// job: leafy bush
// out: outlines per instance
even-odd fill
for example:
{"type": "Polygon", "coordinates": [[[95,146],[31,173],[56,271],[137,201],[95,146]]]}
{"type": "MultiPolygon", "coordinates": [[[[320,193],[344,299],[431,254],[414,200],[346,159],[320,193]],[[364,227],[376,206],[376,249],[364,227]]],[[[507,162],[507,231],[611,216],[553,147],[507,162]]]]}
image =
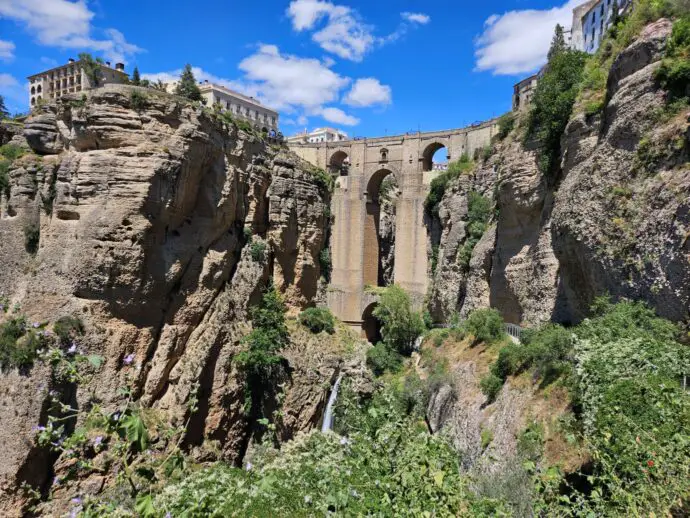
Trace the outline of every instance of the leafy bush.
{"type": "Polygon", "coordinates": [[[22,147],[15,144],[6,144],[0,147],[0,154],[6,159],[12,161],[17,159],[24,155],[27,151],[22,147]]]}
{"type": "Polygon", "coordinates": [[[424,323],[420,313],[413,311],[409,295],[400,286],[395,285],[382,289],[379,302],[373,311],[373,316],[381,322],[381,333],[384,343],[393,350],[404,355],[411,355],[416,339],[424,332],[424,323]]]}
{"type": "Polygon", "coordinates": [[[265,258],[267,246],[265,242],[260,240],[253,240],[250,245],[250,255],[253,261],[258,262],[264,262],[265,258]]]}
{"type": "Polygon", "coordinates": [[[375,375],[379,376],[387,372],[396,373],[401,369],[403,362],[403,356],[399,353],[380,341],[379,343],[367,350],[367,364],[375,375]]]}
{"type": "Polygon", "coordinates": [[[438,216],[438,208],[447,187],[449,183],[457,178],[462,174],[466,174],[473,169],[474,164],[470,159],[467,154],[463,154],[459,160],[449,163],[446,171],[440,174],[432,180],[429,191],[424,203],[425,212],[430,217],[438,216]]]}
{"type": "Polygon", "coordinates": [[[466,240],[462,247],[458,250],[457,261],[460,266],[466,271],[469,269],[469,265],[473,250],[485,232],[491,215],[491,202],[476,191],[470,191],[468,194],[468,210],[466,228],[466,240]]]}
{"type": "Polygon", "coordinates": [[[53,331],[61,343],[65,345],[69,344],[76,336],[84,335],[84,327],[83,323],[79,317],[69,316],[65,316],[58,319],[53,326],[53,331]]]}
{"type": "Polygon", "coordinates": [[[481,436],[481,446],[482,450],[485,450],[491,443],[493,441],[494,435],[492,431],[488,429],[483,429],[482,428],[480,438],[481,436]]]}
{"type": "Polygon", "coordinates": [[[0,160],[0,197],[3,193],[6,197],[10,197],[10,181],[8,172],[11,164],[11,162],[4,160],[0,160]]]}
{"type": "Polygon", "coordinates": [[[501,140],[505,139],[510,133],[513,129],[515,124],[515,116],[510,112],[501,116],[498,121],[498,132],[497,137],[501,140]]]}
{"type": "Polygon", "coordinates": [[[46,340],[41,326],[29,326],[24,316],[12,318],[0,325],[0,370],[4,371],[15,367],[21,369],[31,367],[38,356],[38,351],[43,348],[46,340]]]}
{"type": "Polygon", "coordinates": [[[662,87],[670,92],[673,98],[690,98],[690,15],[675,21],[673,26],[672,33],[667,44],[665,52],[665,56],[656,72],[656,77],[659,81],[662,87]]]}
{"type": "Polygon", "coordinates": [[[36,254],[38,250],[40,239],[40,228],[35,224],[29,224],[24,227],[25,243],[25,247],[26,251],[32,255],[36,254]]]}
{"type": "Polygon", "coordinates": [[[543,175],[554,175],[560,156],[560,141],[567,124],[580,87],[583,69],[587,54],[576,51],[564,50],[555,54],[547,65],[545,73],[538,82],[532,102],[532,107],[529,114],[528,126],[525,141],[536,141],[539,147],[539,166],[543,175]]]}
{"type": "Polygon", "coordinates": [[[504,338],[505,334],[504,329],[504,321],[496,309],[490,308],[488,309],[479,309],[474,311],[469,314],[467,319],[464,324],[465,329],[469,334],[473,335],[475,344],[481,342],[492,343],[504,338]]]}
{"type": "Polygon", "coordinates": [[[148,103],[148,97],[143,93],[138,90],[132,90],[130,97],[130,103],[132,107],[135,111],[140,112],[145,109],[148,103]]]}
{"type": "Polygon", "coordinates": [[[324,170],[319,168],[316,168],[311,171],[313,179],[315,183],[323,193],[331,193],[335,186],[335,181],[332,175],[331,175],[324,170]]]}
{"type": "Polygon", "coordinates": [[[527,460],[536,461],[540,458],[543,452],[544,444],[544,428],[542,424],[536,421],[532,421],[528,425],[520,434],[518,437],[518,443],[517,447],[520,457],[527,460]]]}
{"type": "Polygon", "coordinates": [[[299,319],[300,323],[309,329],[313,333],[319,333],[325,331],[330,334],[335,333],[335,319],[329,308],[308,308],[300,313],[299,319]]]}
{"type": "Polygon", "coordinates": [[[503,386],[503,380],[492,373],[489,373],[480,380],[480,388],[483,394],[486,396],[489,403],[494,402],[498,394],[503,386]]]}
{"type": "Polygon", "coordinates": [[[319,262],[321,274],[324,279],[328,282],[330,282],[332,270],[332,265],[331,256],[329,248],[323,248],[319,254],[319,262]]]}

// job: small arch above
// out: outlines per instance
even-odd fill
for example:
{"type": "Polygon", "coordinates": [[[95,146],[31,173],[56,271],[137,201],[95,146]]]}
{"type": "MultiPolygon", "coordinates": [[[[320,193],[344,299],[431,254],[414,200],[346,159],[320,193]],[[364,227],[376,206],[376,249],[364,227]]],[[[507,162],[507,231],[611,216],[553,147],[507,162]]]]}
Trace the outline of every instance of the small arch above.
{"type": "Polygon", "coordinates": [[[381,341],[381,335],[380,330],[381,326],[379,321],[373,314],[374,309],[378,304],[377,302],[373,302],[366,307],[362,315],[362,336],[367,339],[370,343],[374,344],[381,341]]]}
{"type": "Polygon", "coordinates": [[[31,95],[35,95],[36,91],[36,90],[35,86],[32,86],[31,89],[31,95]]]}
{"type": "Polygon", "coordinates": [[[388,154],[389,152],[387,148],[382,148],[380,151],[380,160],[381,162],[385,162],[388,161],[388,154]]]}
{"type": "Polygon", "coordinates": [[[350,161],[349,155],[343,150],[339,150],[334,153],[331,157],[329,161],[329,169],[331,174],[339,176],[344,176],[348,175],[349,171],[350,161]]]}
{"type": "Polygon", "coordinates": [[[436,153],[441,149],[446,148],[446,158],[450,160],[450,154],[445,144],[437,141],[436,141],[429,144],[424,150],[422,154],[422,171],[426,172],[433,170],[433,158],[436,153]]]}

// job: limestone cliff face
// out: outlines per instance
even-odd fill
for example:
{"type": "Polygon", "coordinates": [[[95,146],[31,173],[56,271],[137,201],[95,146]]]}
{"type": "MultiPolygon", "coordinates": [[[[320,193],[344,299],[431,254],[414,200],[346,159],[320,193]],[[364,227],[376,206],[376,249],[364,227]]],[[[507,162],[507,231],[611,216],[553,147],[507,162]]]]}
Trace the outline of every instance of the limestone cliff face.
{"type": "MultiPolygon", "coordinates": [[[[0,256],[3,266],[0,289],[33,322],[53,321],[63,315],[79,315],[88,331],[78,347],[106,358],[96,379],[73,395],[80,408],[94,400],[111,409],[119,401],[118,388],[129,385],[142,403],[165,411],[174,424],[186,421],[190,398],[199,398],[199,412],[191,419],[187,441],[192,446],[208,439],[216,440],[225,459],[238,461],[249,432],[241,410],[244,398],[241,380],[231,361],[249,328],[247,311],[270,278],[285,295],[290,306],[299,309],[314,301],[320,275],[318,256],[326,242],[328,193],[321,192],[306,164],[285,150],[273,147],[171,96],[144,89],[145,105],[136,109],[131,105],[133,87],[114,86],[92,91],[86,100],[65,98],[60,105],[45,105],[26,122],[24,136],[33,152],[19,159],[10,173],[11,193],[0,201],[0,256]],[[36,253],[26,251],[25,231],[32,226],[41,232],[36,253]],[[123,367],[123,357],[134,354],[135,374],[123,367]]],[[[42,368],[36,367],[29,373],[0,373],[0,418],[4,461],[0,473],[0,494],[26,481],[41,485],[50,472],[47,458],[37,459],[31,429],[45,419],[47,394],[52,388],[42,368]]],[[[316,380],[302,388],[298,399],[288,393],[284,436],[313,425],[339,361],[335,353],[317,369],[316,380]]],[[[302,356],[289,357],[295,376],[300,376],[302,356]]],[[[290,386],[302,386],[301,379],[291,379],[290,386]]]]}
{"type": "Polygon", "coordinates": [[[446,316],[453,309],[465,314],[477,307],[497,307],[508,322],[534,326],[544,321],[577,322],[583,318],[594,297],[605,294],[646,300],[654,306],[660,315],[680,322],[689,318],[690,296],[690,116],[687,110],[666,121],[658,117],[667,97],[653,79],[672,25],[663,19],[647,27],[640,37],[615,60],[610,74],[605,108],[601,116],[574,115],[563,138],[562,172],[555,186],[548,185],[537,168],[536,154],[511,137],[498,144],[490,161],[496,172],[496,189],[499,214],[474,250],[468,273],[459,272],[454,262],[456,249],[466,238],[460,228],[467,209],[467,190],[475,187],[471,179],[459,179],[446,193],[439,212],[442,231],[437,269],[431,292],[431,310],[446,316]]]}

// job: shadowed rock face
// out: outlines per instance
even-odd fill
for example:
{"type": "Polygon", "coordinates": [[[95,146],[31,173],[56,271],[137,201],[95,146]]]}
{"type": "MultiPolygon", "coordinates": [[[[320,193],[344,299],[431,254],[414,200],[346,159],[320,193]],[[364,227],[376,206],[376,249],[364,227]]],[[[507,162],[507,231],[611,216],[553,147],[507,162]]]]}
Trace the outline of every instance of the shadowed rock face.
{"type": "MultiPolygon", "coordinates": [[[[242,412],[243,384],[231,362],[248,330],[248,307],[257,301],[269,278],[284,293],[289,306],[300,309],[315,300],[320,275],[318,257],[326,239],[328,193],[320,192],[306,163],[284,150],[273,149],[258,138],[242,133],[174,97],[146,90],[146,106],[138,111],[130,107],[132,87],[114,86],[92,91],[84,104],[77,99],[43,107],[26,122],[25,139],[34,152],[19,159],[10,173],[11,194],[0,202],[0,257],[3,265],[0,290],[33,321],[53,321],[64,315],[79,315],[88,329],[79,347],[106,358],[96,380],[78,390],[74,399],[81,408],[91,399],[100,400],[106,409],[116,407],[119,387],[130,386],[142,403],[163,410],[175,425],[186,422],[190,398],[198,396],[200,410],[190,423],[188,442],[194,446],[209,437],[217,441],[226,460],[239,461],[248,431],[242,412]],[[40,244],[35,256],[24,251],[24,228],[30,223],[40,227],[40,244]],[[253,258],[247,234],[254,245],[266,243],[264,259],[253,258]],[[134,368],[123,368],[123,357],[134,353],[134,368]]],[[[0,494],[9,491],[25,480],[41,486],[49,472],[48,459],[33,458],[31,428],[45,419],[45,403],[50,386],[39,368],[26,375],[0,374],[0,418],[5,459],[0,470],[0,494]]],[[[313,425],[325,392],[323,382],[331,379],[338,366],[337,356],[326,358],[317,379],[304,386],[298,378],[290,381],[310,403],[291,409],[294,398],[287,396],[285,437],[313,425]]],[[[301,376],[300,355],[291,356],[292,372],[301,376]]],[[[0,498],[0,509],[14,509],[12,498],[0,498]]]]}
{"type": "Polygon", "coordinates": [[[690,116],[686,109],[670,121],[660,122],[655,114],[665,103],[665,95],[653,78],[672,25],[664,19],[647,27],[639,38],[615,60],[609,77],[606,105],[602,115],[588,118],[583,115],[573,116],[563,138],[562,172],[556,188],[548,186],[537,168],[535,152],[510,139],[498,144],[496,153],[488,162],[494,166],[499,215],[475,248],[467,274],[455,267],[455,252],[467,237],[459,229],[466,218],[468,190],[476,188],[487,166],[479,169],[474,178],[461,178],[448,189],[440,208],[442,234],[438,265],[431,290],[430,309],[446,316],[455,309],[463,315],[478,307],[495,306],[508,322],[535,325],[545,321],[577,322],[584,318],[593,299],[601,294],[647,300],[661,316],[678,321],[689,319],[690,293],[690,116]],[[646,170],[642,159],[651,160],[651,167],[646,170]]]}

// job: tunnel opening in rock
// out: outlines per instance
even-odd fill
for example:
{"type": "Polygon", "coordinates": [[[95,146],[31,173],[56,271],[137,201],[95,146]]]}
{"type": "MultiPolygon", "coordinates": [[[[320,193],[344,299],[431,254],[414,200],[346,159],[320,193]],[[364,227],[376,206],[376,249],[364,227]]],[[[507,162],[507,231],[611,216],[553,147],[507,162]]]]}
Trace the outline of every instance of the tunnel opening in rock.
{"type": "Polygon", "coordinates": [[[373,174],[367,185],[367,193],[366,214],[364,238],[364,284],[374,286],[386,286],[393,283],[395,247],[395,226],[396,204],[400,191],[396,177],[387,169],[381,169],[373,174]]]}
{"type": "Polygon", "coordinates": [[[362,315],[362,337],[366,338],[370,343],[375,344],[382,341],[380,321],[372,314],[378,303],[375,302],[366,307],[362,315]]]}

